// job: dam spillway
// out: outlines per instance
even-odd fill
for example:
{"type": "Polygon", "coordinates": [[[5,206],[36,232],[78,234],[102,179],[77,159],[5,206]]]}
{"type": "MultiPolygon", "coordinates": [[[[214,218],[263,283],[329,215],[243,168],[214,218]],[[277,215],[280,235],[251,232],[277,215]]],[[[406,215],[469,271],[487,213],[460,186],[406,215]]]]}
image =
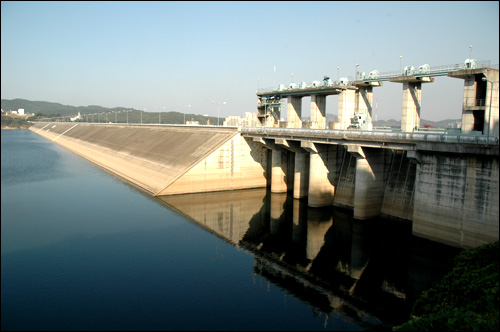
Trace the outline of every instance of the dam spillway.
{"type": "Polygon", "coordinates": [[[266,186],[265,170],[266,150],[260,147],[262,155],[256,154],[255,148],[250,159],[250,147],[235,128],[213,128],[177,126],[137,126],[104,124],[38,123],[30,128],[34,132],[66,148],[132,183],[141,189],[155,196],[224,190],[245,189],[266,186]]]}

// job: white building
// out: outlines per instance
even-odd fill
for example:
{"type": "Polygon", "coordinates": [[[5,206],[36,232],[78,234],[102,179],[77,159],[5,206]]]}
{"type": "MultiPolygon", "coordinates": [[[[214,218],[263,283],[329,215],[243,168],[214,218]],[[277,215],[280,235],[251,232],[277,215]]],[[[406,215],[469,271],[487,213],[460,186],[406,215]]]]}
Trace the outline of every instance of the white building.
{"type": "Polygon", "coordinates": [[[238,116],[230,116],[224,120],[223,125],[224,126],[230,126],[249,127],[255,127],[260,126],[260,123],[257,118],[257,114],[255,113],[249,112],[245,112],[245,116],[246,117],[242,118],[238,116]]]}

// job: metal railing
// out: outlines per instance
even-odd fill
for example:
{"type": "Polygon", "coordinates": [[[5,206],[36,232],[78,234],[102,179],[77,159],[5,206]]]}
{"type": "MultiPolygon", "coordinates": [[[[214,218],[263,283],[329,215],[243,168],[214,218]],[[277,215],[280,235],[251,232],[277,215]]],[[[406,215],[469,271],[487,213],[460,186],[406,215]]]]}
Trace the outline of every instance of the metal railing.
{"type": "MultiPolygon", "coordinates": [[[[355,80],[368,82],[373,81],[387,81],[391,78],[410,75],[421,77],[425,76],[444,76],[452,72],[467,69],[474,69],[489,68],[498,69],[499,65],[491,65],[491,60],[482,60],[480,61],[476,61],[474,68],[467,68],[464,63],[445,65],[433,66],[423,70],[417,69],[412,70],[411,73],[405,74],[404,70],[400,70],[380,73],[375,77],[371,77],[367,75],[364,77],[359,77],[355,80]]],[[[279,87],[275,87],[261,88],[257,90],[257,94],[260,94],[274,92],[278,93],[293,90],[297,90],[297,88],[290,88],[285,85],[284,89],[279,89],[279,87]]],[[[342,82],[338,81],[335,81],[330,84],[326,85],[321,82],[319,86],[306,85],[306,89],[311,89],[320,87],[335,86],[343,86],[342,82]]],[[[353,81],[353,77],[348,77],[348,86],[352,86],[349,83],[353,81]]]]}
{"type": "Polygon", "coordinates": [[[324,138],[350,140],[364,140],[390,142],[431,142],[454,143],[499,145],[499,137],[497,136],[458,134],[449,134],[433,132],[399,132],[377,131],[347,130],[315,129],[285,128],[257,127],[243,127],[239,130],[242,134],[289,137],[295,139],[302,138],[306,139],[311,138],[324,138]]]}

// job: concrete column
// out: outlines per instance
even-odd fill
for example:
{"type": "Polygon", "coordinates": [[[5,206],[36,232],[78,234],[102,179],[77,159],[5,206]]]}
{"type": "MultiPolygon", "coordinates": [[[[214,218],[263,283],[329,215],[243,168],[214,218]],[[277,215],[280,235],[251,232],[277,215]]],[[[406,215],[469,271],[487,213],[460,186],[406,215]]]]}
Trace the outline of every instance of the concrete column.
{"type": "Polygon", "coordinates": [[[351,119],[354,115],[355,105],[355,90],[345,89],[339,95],[338,113],[339,129],[343,130],[347,128],[350,124],[351,119]]]}
{"type": "Polygon", "coordinates": [[[492,83],[482,80],[485,78],[490,81],[498,82],[499,77],[499,73],[498,69],[486,68],[479,68],[477,69],[467,69],[451,72],[447,75],[450,77],[464,79],[464,89],[462,119],[462,133],[469,133],[472,131],[479,131],[486,135],[489,133],[491,135],[498,135],[499,131],[499,97],[498,99],[499,84],[495,83],[492,88],[492,83]]]}
{"type": "Polygon", "coordinates": [[[326,95],[312,95],[311,98],[311,128],[322,129],[326,128],[326,95]]]}
{"type": "Polygon", "coordinates": [[[310,142],[302,141],[300,146],[310,153],[309,183],[308,190],[308,206],[313,207],[333,206],[333,201],[335,189],[336,153],[337,147],[329,145],[323,146],[310,142]]]}
{"type": "Polygon", "coordinates": [[[403,85],[402,113],[401,118],[401,130],[404,132],[413,132],[415,128],[420,126],[421,93],[421,83],[415,82],[404,82],[403,85]]]}
{"type": "Polygon", "coordinates": [[[474,110],[476,110],[476,96],[477,84],[476,79],[474,75],[464,77],[464,89],[463,104],[462,117],[461,128],[463,133],[469,133],[474,130],[475,124],[474,110]]]}
{"type": "Polygon", "coordinates": [[[302,198],[307,197],[308,192],[309,178],[309,153],[305,152],[296,152],[295,155],[294,185],[293,198],[298,199],[302,198]]]}
{"type": "Polygon", "coordinates": [[[287,156],[288,154],[286,150],[274,149],[272,151],[272,160],[271,183],[271,193],[285,193],[288,191],[287,180],[288,160],[287,156]]]}
{"type": "Polygon", "coordinates": [[[302,97],[292,96],[288,96],[287,99],[288,99],[287,108],[287,127],[290,128],[301,128],[302,126],[301,116],[302,110],[302,97]]]}
{"type": "Polygon", "coordinates": [[[379,215],[382,207],[385,187],[384,177],[385,149],[376,149],[364,148],[358,145],[348,145],[348,152],[356,156],[356,172],[355,181],[354,204],[354,218],[362,220],[372,218],[379,215]]]}
{"type": "Polygon", "coordinates": [[[369,86],[360,86],[355,93],[355,112],[365,114],[366,119],[372,124],[372,105],[373,87],[369,86]]]}

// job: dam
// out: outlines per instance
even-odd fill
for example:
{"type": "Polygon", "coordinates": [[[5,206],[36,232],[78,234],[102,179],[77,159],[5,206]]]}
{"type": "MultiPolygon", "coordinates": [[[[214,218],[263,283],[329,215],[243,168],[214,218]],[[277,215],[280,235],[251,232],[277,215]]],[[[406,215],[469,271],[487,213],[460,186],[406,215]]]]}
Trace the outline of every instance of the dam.
{"type": "Polygon", "coordinates": [[[306,199],[309,207],[337,206],[353,210],[355,220],[367,220],[380,215],[406,220],[412,223],[412,231],[414,235],[458,247],[469,248],[498,240],[499,208],[498,136],[450,135],[430,133],[390,133],[366,131],[283,128],[234,128],[199,126],[62,123],[36,123],[30,129],[113,173],[153,196],[164,196],[270,187],[272,193],[292,192],[295,199],[306,199]]]}
{"type": "Polygon", "coordinates": [[[309,208],[316,208],[336,206],[353,210],[354,219],[367,221],[380,215],[412,222],[413,235],[458,247],[470,248],[499,240],[499,71],[487,62],[467,58],[463,64],[434,67],[424,64],[417,69],[408,65],[403,71],[382,74],[375,70],[368,74],[362,73],[353,80],[342,78],[334,83],[328,76],[307,86],[306,82],[257,91],[257,116],[260,127],[237,127],[82,123],[40,122],[29,128],[34,132],[61,145],[157,197],[269,187],[272,194],[293,193],[293,199],[306,200],[309,208]],[[433,82],[436,75],[464,80],[462,116],[462,127],[458,134],[420,131],[421,84],[433,82]],[[397,131],[372,130],[373,87],[382,87],[384,81],[402,84],[401,128],[397,131]],[[325,116],[327,95],[339,95],[339,121],[327,126],[325,116]],[[302,121],[302,97],[311,97],[311,121],[302,121]],[[287,121],[280,119],[283,99],[287,99],[287,121]]]}

